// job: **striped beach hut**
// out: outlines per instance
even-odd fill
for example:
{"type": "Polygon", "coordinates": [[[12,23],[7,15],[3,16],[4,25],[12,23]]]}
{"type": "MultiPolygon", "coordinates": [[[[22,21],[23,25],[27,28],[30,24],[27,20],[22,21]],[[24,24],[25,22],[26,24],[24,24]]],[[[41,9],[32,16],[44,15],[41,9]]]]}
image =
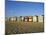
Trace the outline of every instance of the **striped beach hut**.
{"type": "Polygon", "coordinates": [[[28,16],[29,20],[28,18],[29,22],[33,22],[33,16],[28,16]]]}
{"type": "Polygon", "coordinates": [[[29,20],[28,16],[25,16],[24,19],[25,22],[28,22],[29,20]]]}

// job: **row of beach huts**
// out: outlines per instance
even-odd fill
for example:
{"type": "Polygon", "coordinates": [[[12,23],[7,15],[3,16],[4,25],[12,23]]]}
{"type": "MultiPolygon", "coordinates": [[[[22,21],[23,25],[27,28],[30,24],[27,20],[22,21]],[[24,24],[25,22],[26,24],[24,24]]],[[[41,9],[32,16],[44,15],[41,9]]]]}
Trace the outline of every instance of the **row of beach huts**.
{"type": "Polygon", "coordinates": [[[18,21],[27,22],[44,22],[44,16],[43,15],[41,16],[23,16],[18,17],[16,16],[7,18],[9,17],[7,17],[6,16],[5,21],[16,21],[14,22],[18,21]]]}

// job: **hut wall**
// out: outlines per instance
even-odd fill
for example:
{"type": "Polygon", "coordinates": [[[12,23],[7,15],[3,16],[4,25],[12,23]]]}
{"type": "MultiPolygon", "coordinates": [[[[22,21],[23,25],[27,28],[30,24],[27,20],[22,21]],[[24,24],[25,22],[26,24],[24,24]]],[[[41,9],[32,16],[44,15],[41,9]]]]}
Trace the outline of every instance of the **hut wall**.
{"type": "Polygon", "coordinates": [[[20,18],[20,21],[24,21],[24,17],[22,15],[20,18]]]}
{"type": "Polygon", "coordinates": [[[27,22],[27,19],[24,20],[27,22]]]}
{"type": "Polygon", "coordinates": [[[32,22],[33,18],[31,15],[29,18],[29,22],[32,22]]]}
{"type": "Polygon", "coordinates": [[[33,22],[37,22],[38,18],[35,16],[33,16],[33,22]]]}
{"type": "Polygon", "coordinates": [[[44,20],[43,16],[38,16],[38,22],[43,22],[43,18],[44,20]]]}
{"type": "Polygon", "coordinates": [[[22,17],[22,21],[24,21],[24,17],[22,17]]]}
{"type": "Polygon", "coordinates": [[[5,21],[8,22],[9,21],[9,17],[5,17],[5,21]]]}
{"type": "Polygon", "coordinates": [[[15,17],[10,17],[9,20],[12,21],[16,21],[18,19],[15,17]]]}
{"type": "Polygon", "coordinates": [[[29,19],[29,22],[32,22],[32,19],[29,19]]]}
{"type": "Polygon", "coordinates": [[[19,22],[20,21],[20,17],[17,17],[17,21],[19,22]]]}
{"type": "Polygon", "coordinates": [[[25,22],[28,22],[29,20],[28,16],[25,16],[24,19],[25,22]]]}

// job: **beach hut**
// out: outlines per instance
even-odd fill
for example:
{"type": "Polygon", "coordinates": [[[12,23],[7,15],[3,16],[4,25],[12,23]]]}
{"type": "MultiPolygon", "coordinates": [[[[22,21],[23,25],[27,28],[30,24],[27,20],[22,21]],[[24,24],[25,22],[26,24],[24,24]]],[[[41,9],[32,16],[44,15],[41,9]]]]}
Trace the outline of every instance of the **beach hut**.
{"type": "Polygon", "coordinates": [[[43,22],[44,20],[44,16],[38,16],[38,22],[43,22]]]}
{"type": "Polygon", "coordinates": [[[8,19],[9,18],[5,17],[5,21],[8,21],[8,19]]]}
{"type": "Polygon", "coordinates": [[[20,21],[24,21],[24,16],[20,16],[20,21]]]}
{"type": "Polygon", "coordinates": [[[17,21],[17,17],[11,17],[10,16],[9,21],[17,21]]]}
{"type": "Polygon", "coordinates": [[[9,17],[5,17],[5,21],[9,22],[7,21],[9,21],[9,17]]]}
{"type": "Polygon", "coordinates": [[[29,16],[29,18],[28,16],[29,20],[28,18],[29,22],[33,22],[33,16],[29,16]]]}
{"type": "Polygon", "coordinates": [[[25,16],[24,19],[25,22],[28,22],[29,20],[28,16],[25,16]]]}
{"type": "Polygon", "coordinates": [[[20,20],[20,17],[17,17],[17,22],[21,21],[20,20]]]}
{"type": "Polygon", "coordinates": [[[38,16],[33,16],[33,22],[38,22],[38,16]]]}

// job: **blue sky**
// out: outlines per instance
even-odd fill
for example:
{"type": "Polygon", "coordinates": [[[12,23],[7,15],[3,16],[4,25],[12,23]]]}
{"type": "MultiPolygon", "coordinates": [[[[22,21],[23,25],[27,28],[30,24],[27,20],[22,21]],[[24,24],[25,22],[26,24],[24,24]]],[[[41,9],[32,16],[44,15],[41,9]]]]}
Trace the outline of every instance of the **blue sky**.
{"type": "Polygon", "coordinates": [[[39,15],[43,15],[44,13],[44,3],[34,2],[28,2],[16,1],[8,1],[6,4],[6,10],[5,15],[8,16],[30,16],[39,15]]]}

